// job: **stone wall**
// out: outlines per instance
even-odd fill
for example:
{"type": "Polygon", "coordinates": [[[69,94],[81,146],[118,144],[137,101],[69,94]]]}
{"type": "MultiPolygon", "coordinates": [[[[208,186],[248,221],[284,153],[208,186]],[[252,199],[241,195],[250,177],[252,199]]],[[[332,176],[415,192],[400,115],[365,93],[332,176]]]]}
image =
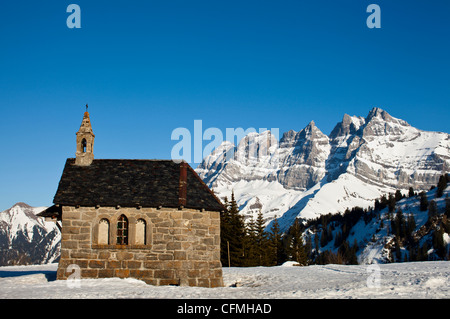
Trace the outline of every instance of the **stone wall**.
{"type": "Polygon", "coordinates": [[[130,277],[140,279],[149,284],[158,285],[174,285],[212,287],[223,287],[220,257],[220,217],[219,212],[202,211],[190,209],[149,208],[91,207],[62,207],[62,231],[61,254],[57,275],[57,279],[67,279],[74,271],[68,266],[74,264],[79,265],[81,278],[99,278],[114,277],[125,278],[130,277]],[[117,221],[122,214],[128,219],[128,245],[117,245],[117,221]],[[105,239],[105,229],[109,236],[105,239]]]}

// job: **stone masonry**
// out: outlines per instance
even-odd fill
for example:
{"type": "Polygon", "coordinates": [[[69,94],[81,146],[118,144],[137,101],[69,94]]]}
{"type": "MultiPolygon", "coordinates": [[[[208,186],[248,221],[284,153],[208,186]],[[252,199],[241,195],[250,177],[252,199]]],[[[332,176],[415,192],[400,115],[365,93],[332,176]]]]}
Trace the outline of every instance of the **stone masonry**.
{"type": "Polygon", "coordinates": [[[57,273],[57,279],[66,279],[73,274],[73,268],[67,268],[74,263],[81,269],[81,278],[102,278],[113,277],[126,278],[130,277],[142,280],[149,284],[212,287],[223,287],[222,272],[220,257],[220,212],[182,208],[112,207],[82,207],[62,206],[62,228],[61,257],[57,273]],[[123,214],[128,220],[128,245],[117,245],[117,221],[123,214]],[[108,238],[100,239],[105,228],[99,232],[101,221],[106,226],[108,238]],[[145,226],[145,231],[137,228],[138,221],[145,226]],[[139,238],[144,233],[145,239],[139,238]]]}

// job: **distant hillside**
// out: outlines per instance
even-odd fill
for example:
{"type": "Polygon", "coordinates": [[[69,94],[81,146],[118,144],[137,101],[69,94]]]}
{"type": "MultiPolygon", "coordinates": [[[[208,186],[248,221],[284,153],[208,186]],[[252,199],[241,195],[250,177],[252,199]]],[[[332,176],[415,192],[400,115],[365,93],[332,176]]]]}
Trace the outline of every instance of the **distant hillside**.
{"type": "Polygon", "coordinates": [[[299,220],[290,228],[284,240],[287,249],[296,231],[295,226],[301,227],[302,237],[309,262],[323,264],[330,263],[363,264],[431,260],[449,260],[450,228],[450,201],[449,197],[450,189],[446,183],[427,192],[413,193],[413,189],[407,194],[396,192],[376,200],[371,208],[367,209],[356,207],[347,210],[342,214],[328,214],[307,222],[299,220]]]}
{"type": "Polygon", "coordinates": [[[47,207],[39,207],[35,208],[23,203],[17,203],[12,207],[0,213],[0,266],[13,265],[21,265],[42,264],[55,262],[59,259],[61,234],[54,222],[45,222],[43,218],[35,216],[47,207]]]}

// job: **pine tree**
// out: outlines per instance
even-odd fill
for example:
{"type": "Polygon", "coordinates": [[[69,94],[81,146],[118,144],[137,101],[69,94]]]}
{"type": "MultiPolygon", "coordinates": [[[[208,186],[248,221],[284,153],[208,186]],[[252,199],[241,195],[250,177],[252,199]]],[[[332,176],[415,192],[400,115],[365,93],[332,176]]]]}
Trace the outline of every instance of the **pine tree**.
{"type": "Polygon", "coordinates": [[[272,265],[279,265],[283,263],[286,259],[285,253],[283,247],[282,239],[282,235],[277,218],[275,216],[275,218],[272,223],[271,229],[269,234],[269,238],[270,246],[272,251],[270,255],[271,256],[269,260],[271,266],[272,265]]]}
{"type": "Polygon", "coordinates": [[[348,260],[347,263],[351,265],[357,265],[358,263],[357,257],[356,254],[359,248],[356,240],[355,238],[353,246],[351,248],[350,255],[348,260]]]}
{"type": "Polygon", "coordinates": [[[450,199],[447,193],[445,200],[445,214],[449,219],[450,217],[450,199]]]}
{"type": "Polygon", "coordinates": [[[445,233],[450,233],[450,219],[447,217],[448,216],[444,214],[442,217],[441,225],[443,228],[445,233]]]}
{"type": "Polygon", "coordinates": [[[269,253],[268,248],[268,234],[264,231],[265,227],[264,228],[265,223],[261,209],[257,216],[255,223],[256,256],[257,260],[257,264],[261,266],[268,266],[269,262],[268,261],[268,257],[269,253]]]}
{"type": "Polygon", "coordinates": [[[232,235],[231,224],[231,219],[229,211],[229,203],[227,197],[225,197],[224,201],[224,205],[227,209],[223,212],[220,214],[221,242],[221,259],[222,265],[227,266],[229,265],[228,252],[229,243],[231,239],[232,235]]]}
{"type": "Polygon", "coordinates": [[[387,200],[386,195],[382,195],[382,197],[380,199],[380,210],[382,210],[387,207],[388,203],[388,198],[387,200]]]}
{"type": "Polygon", "coordinates": [[[229,232],[226,237],[227,241],[228,241],[230,254],[229,258],[231,262],[231,266],[244,266],[244,247],[243,245],[245,241],[245,227],[243,215],[239,214],[239,209],[236,201],[234,196],[234,192],[232,192],[231,200],[228,207],[229,221],[230,224],[227,230],[229,232]]]}
{"type": "Polygon", "coordinates": [[[404,216],[402,210],[399,208],[394,219],[395,229],[393,226],[393,230],[398,237],[399,235],[400,239],[407,237],[406,236],[406,224],[404,216]]]}
{"type": "Polygon", "coordinates": [[[410,245],[408,249],[409,255],[409,260],[410,262],[414,261],[418,261],[417,251],[414,247],[413,245],[410,245]]]}
{"type": "Polygon", "coordinates": [[[410,198],[415,196],[415,193],[413,187],[411,187],[409,188],[408,197],[410,198]]]}
{"type": "Polygon", "coordinates": [[[428,215],[429,219],[437,215],[438,211],[437,209],[437,205],[435,201],[433,200],[432,199],[429,203],[428,210],[428,215]]]}
{"type": "Polygon", "coordinates": [[[392,234],[395,234],[393,235],[398,236],[399,232],[398,225],[396,218],[394,217],[391,221],[391,226],[392,234]]]}
{"type": "Polygon", "coordinates": [[[428,208],[428,200],[427,195],[425,191],[422,191],[420,194],[420,211],[426,211],[428,208]]]}
{"type": "Polygon", "coordinates": [[[326,246],[328,242],[328,238],[327,227],[322,227],[322,230],[320,240],[320,245],[321,247],[325,247],[326,246]]]}
{"type": "Polygon", "coordinates": [[[393,194],[389,194],[388,203],[388,207],[389,213],[393,213],[395,210],[396,202],[395,198],[393,194]]]}
{"type": "Polygon", "coordinates": [[[307,263],[310,264],[313,256],[312,255],[312,241],[311,236],[307,236],[306,242],[304,247],[306,255],[307,255],[307,263]]]}
{"type": "Polygon", "coordinates": [[[394,243],[395,241],[395,255],[397,263],[402,261],[402,256],[400,248],[400,240],[398,236],[395,236],[394,243]]]}
{"type": "Polygon", "coordinates": [[[428,259],[428,250],[429,250],[427,242],[424,242],[423,246],[419,249],[418,260],[421,261],[427,261],[428,259]]]}
{"type": "Polygon", "coordinates": [[[416,222],[414,217],[414,213],[413,215],[412,213],[408,215],[407,224],[407,231],[406,229],[407,236],[409,239],[409,241],[412,241],[412,235],[415,230],[416,226],[416,222]]]}
{"type": "Polygon", "coordinates": [[[381,210],[381,204],[379,200],[377,199],[375,199],[374,206],[374,210],[378,212],[381,210]]]}
{"type": "Polygon", "coordinates": [[[400,190],[396,190],[395,195],[395,200],[396,202],[400,201],[403,197],[403,196],[400,190]]]}
{"type": "Polygon", "coordinates": [[[359,249],[359,247],[357,239],[355,237],[354,242],[352,247],[355,251],[355,254],[359,249]]]}
{"type": "Polygon", "coordinates": [[[243,243],[243,256],[244,258],[242,264],[243,266],[250,267],[258,266],[257,257],[256,233],[255,221],[253,215],[247,222],[245,226],[245,237],[243,243]]]}
{"type": "Polygon", "coordinates": [[[443,193],[445,189],[447,186],[448,174],[444,175],[441,175],[438,182],[436,194],[436,197],[439,198],[443,196],[443,193]]]}
{"type": "Polygon", "coordinates": [[[356,252],[358,248],[358,245],[356,244],[352,247],[351,248],[347,240],[345,240],[339,248],[338,250],[338,254],[342,259],[342,263],[347,264],[358,264],[357,259],[356,252]]]}
{"type": "Polygon", "coordinates": [[[433,234],[433,246],[436,252],[436,254],[440,257],[438,258],[444,259],[446,252],[446,246],[444,242],[443,237],[444,232],[442,227],[439,227],[439,229],[435,230],[433,234]]]}
{"type": "Polygon", "coordinates": [[[319,246],[319,237],[317,232],[314,237],[314,247],[316,252],[318,252],[320,247],[319,246]]]}
{"type": "Polygon", "coordinates": [[[338,231],[335,237],[334,247],[336,248],[340,246],[343,242],[343,238],[342,233],[341,231],[338,231]]]}
{"type": "Polygon", "coordinates": [[[303,242],[300,220],[296,219],[294,223],[291,227],[290,238],[290,255],[292,259],[296,261],[302,266],[308,265],[308,258],[303,242]]]}
{"type": "Polygon", "coordinates": [[[331,225],[329,225],[327,231],[327,242],[329,242],[333,240],[333,234],[332,230],[331,225]]]}

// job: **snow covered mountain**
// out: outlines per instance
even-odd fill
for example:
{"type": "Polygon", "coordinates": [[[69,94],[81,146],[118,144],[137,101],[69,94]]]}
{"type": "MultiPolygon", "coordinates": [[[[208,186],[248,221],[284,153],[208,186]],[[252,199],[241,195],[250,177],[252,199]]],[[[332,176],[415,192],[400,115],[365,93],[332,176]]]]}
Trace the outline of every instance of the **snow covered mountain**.
{"type": "Polygon", "coordinates": [[[287,230],[297,217],[305,219],[315,218],[323,214],[342,212],[347,208],[358,206],[365,208],[371,206],[376,198],[399,189],[405,194],[410,186],[417,190],[428,190],[438,182],[439,176],[450,171],[450,135],[446,133],[424,131],[413,127],[403,120],[395,118],[380,108],[373,108],[366,117],[350,116],[346,114],[328,136],[321,132],[312,120],[303,130],[297,132],[292,130],[283,134],[278,142],[269,131],[261,133],[251,133],[241,140],[237,146],[227,141],[206,157],[196,169],[197,173],[219,197],[230,197],[232,190],[243,214],[247,217],[255,216],[260,209],[269,223],[276,215],[283,231],[287,230]]]}
{"type": "Polygon", "coordinates": [[[421,195],[405,197],[397,201],[391,213],[388,206],[377,210],[373,209],[367,211],[357,208],[348,211],[343,215],[323,215],[317,219],[309,221],[302,235],[304,242],[310,241],[312,253],[317,254],[327,251],[336,254],[344,254],[345,249],[357,248],[355,253],[358,264],[364,264],[427,260],[448,260],[450,238],[449,205],[450,185],[444,191],[442,196],[438,197],[436,188],[425,193],[428,203],[433,203],[434,209],[433,214],[430,209],[420,210],[421,195]],[[442,241],[440,247],[438,242],[439,238],[442,241]]]}
{"type": "Polygon", "coordinates": [[[24,203],[17,203],[12,207],[0,213],[0,265],[13,265],[42,264],[54,262],[59,258],[60,252],[60,243],[61,235],[55,223],[51,222],[45,222],[43,218],[35,216],[47,207],[31,207],[24,203]]]}

